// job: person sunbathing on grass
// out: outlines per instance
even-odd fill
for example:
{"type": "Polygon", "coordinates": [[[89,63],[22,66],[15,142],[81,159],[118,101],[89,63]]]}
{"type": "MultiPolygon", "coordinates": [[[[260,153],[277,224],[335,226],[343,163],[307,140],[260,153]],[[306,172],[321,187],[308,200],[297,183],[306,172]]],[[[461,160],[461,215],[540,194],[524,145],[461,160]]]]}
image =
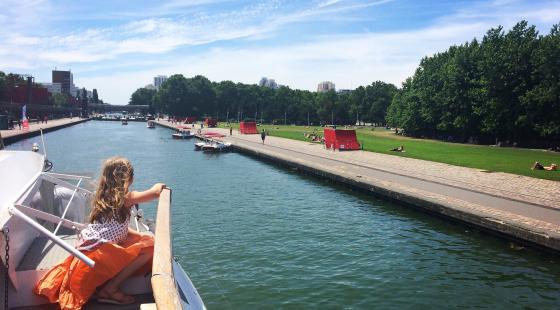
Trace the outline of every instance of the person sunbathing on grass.
{"type": "Polygon", "coordinates": [[[393,149],[390,149],[390,151],[401,152],[405,152],[404,148],[405,147],[401,145],[401,146],[398,147],[393,149]]]}
{"type": "Polygon", "coordinates": [[[556,171],[558,168],[557,164],[552,163],[550,166],[544,166],[540,163],[539,162],[535,162],[531,169],[534,170],[543,170],[552,171],[556,171]]]}

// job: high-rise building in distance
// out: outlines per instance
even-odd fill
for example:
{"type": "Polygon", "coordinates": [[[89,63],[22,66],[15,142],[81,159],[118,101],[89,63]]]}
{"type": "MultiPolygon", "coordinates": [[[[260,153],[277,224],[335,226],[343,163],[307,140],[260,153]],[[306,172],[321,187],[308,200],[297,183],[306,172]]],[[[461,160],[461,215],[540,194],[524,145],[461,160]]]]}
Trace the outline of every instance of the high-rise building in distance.
{"type": "Polygon", "coordinates": [[[317,92],[327,92],[331,90],[336,90],[335,88],[335,84],[330,81],[324,81],[320,83],[319,83],[317,88],[317,92]]]}
{"type": "Polygon", "coordinates": [[[60,83],[61,85],[61,92],[70,95],[72,90],[73,84],[73,76],[71,72],[72,71],[67,71],[53,70],[52,73],[52,83],[60,83]]]}
{"type": "Polygon", "coordinates": [[[61,93],[62,91],[62,87],[61,83],[56,83],[40,82],[39,85],[40,83],[43,87],[47,88],[48,92],[52,94],[61,93]]]}
{"type": "Polygon", "coordinates": [[[274,89],[276,89],[279,87],[275,80],[276,79],[270,79],[266,77],[263,77],[259,82],[259,86],[262,86],[274,89]]]}
{"type": "Polygon", "coordinates": [[[155,89],[159,89],[163,83],[167,80],[168,77],[164,75],[159,75],[155,77],[154,78],[154,86],[157,88],[155,89]]]}

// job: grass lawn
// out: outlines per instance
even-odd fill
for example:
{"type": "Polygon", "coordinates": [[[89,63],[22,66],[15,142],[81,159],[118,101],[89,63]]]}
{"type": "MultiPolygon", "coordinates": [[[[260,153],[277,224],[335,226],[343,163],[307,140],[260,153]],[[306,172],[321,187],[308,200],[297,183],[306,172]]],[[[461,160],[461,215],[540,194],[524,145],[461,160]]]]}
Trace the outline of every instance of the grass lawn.
{"type": "MultiPolygon", "coordinates": [[[[552,180],[560,181],[560,171],[534,171],[529,168],[537,160],[547,167],[551,163],[560,164],[560,154],[541,150],[513,148],[503,148],[488,146],[442,142],[434,140],[420,139],[398,136],[391,131],[380,128],[363,128],[357,130],[358,141],[363,145],[364,150],[369,151],[445,163],[454,165],[481,169],[491,172],[504,172],[552,180]],[[402,144],[407,152],[401,153],[388,151],[402,144]]],[[[262,128],[268,131],[269,135],[303,141],[310,141],[304,137],[304,133],[311,133],[315,128],[321,136],[324,128],[316,126],[309,127],[301,126],[264,125],[259,127],[259,132],[262,128]]],[[[240,128],[238,124],[231,124],[236,129],[240,128]]],[[[229,127],[224,124],[224,128],[229,127]]]]}

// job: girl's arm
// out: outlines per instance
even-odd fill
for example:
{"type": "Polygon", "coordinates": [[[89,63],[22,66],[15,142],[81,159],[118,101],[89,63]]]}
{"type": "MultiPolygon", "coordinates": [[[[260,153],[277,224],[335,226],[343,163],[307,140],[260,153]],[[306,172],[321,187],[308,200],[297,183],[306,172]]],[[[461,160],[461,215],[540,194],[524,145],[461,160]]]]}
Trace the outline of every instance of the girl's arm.
{"type": "Polygon", "coordinates": [[[165,188],[165,184],[161,183],[157,183],[149,189],[145,191],[140,192],[136,191],[129,192],[126,197],[126,205],[130,206],[141,203],[150,201],[158,198],[161,192],[165,188]]]}

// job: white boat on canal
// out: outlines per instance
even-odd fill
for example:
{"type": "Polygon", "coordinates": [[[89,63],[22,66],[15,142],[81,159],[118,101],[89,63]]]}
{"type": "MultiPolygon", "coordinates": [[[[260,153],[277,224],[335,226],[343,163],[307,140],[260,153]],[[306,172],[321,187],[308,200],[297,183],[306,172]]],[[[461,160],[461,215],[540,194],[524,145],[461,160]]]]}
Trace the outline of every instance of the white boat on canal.
{"type": "Polygon", "coordinates": [[[189,139],[195,137],[195,134],[189,129],[191,128],[178,128],[175,133],[172,134],[173,139],[189,139]]]}
{"type": "MultiPolygon", "coordinates": [[[[93,269],[96,263],[74,247],[77,241],[79,232],[86,224],[93,189],[91,177],[49,172],[52,166],[45,156],[37,152],[25,151],[0,151],[0,228],[0,254],[1,260],[0,296],[8,309],[41,309],[46,306],[47,300],[36,295],[32,291],[34,285],[48,270],[70,255],[75,256],[93,269]]],[[[155,230],[140,218],[138,211],[134,211],[131,217],[130,227],[135,230],[154,234],[155,244],[152,270],[151,274],[134,276],[126,280],[121,287],[124,293],[135,296],[136,304],[121,306],[111,305],[110,309],[197,309],[205,309],[204,304],[196,289],[183,269],[173,258],[170,227],[171,189],[164,189],[159,198],[155,230]]],[[[84,308],[93,309],[108,307],[91,300],[84,308]]]]}
{"type": "Polygon", "coordinates": [[[231,150],[232,145],[228,142],[217,141],[213,140],[206,140],[208,141],[203,141],[195,143],[195,150],[200,150],[206,152],[225,152],[231,150]]]}

